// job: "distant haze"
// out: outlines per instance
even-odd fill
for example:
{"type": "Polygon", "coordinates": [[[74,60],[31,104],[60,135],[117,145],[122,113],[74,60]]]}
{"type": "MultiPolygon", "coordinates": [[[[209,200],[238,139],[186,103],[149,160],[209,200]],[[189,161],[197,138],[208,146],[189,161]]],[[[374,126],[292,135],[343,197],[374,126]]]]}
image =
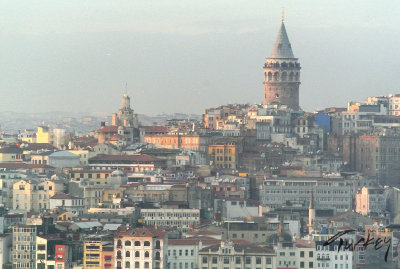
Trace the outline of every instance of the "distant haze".
{"type": "Polygon", "coordinates": [[[400,88],[400,6],[397,1],[358,0],[308,1],[239,0],[235,1],[209,0],[196,1],[156,0],[143,1],[133,0],[53,1],[24,1],[14,0],[0,2],[0,111],[46,112],[51,111],[102,112],[109,113],[118,110],[126,81],[135,112],[149,115],[179,112],[201,114],[205,108],[230,103],[260,103],[263,99],[263,73],[262,66],[272,47],[280,24],[281,7],[285,7],[285,24],[295,55],[302,65],[300,93],[300,105],[308,111],[328,106],[346,106],[347,101],[364,99],[368,96],[398,93],[400,88]]]}

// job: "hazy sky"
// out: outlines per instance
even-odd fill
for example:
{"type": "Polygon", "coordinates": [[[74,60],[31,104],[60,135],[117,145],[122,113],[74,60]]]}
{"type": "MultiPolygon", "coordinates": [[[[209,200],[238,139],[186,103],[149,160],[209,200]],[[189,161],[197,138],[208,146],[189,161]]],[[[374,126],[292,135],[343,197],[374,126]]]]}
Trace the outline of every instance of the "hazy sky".
{"type": "Polygon", "coordinates": [[[120,99],[127,81],[135,112],[149,114],[183,112],[202,113],[205,108],[234,102],[247,103],[263,102],[263,63],[271,51],[280,23],[281,7],[285,7],[285,24],[294,53],[302,65],[300,96],[301,106],[308,111],[328,106],[345,106],[348,100],[361,100],[369,96],[400,92],[400,6],[397,1],[361,0],[357,1],[341,0],[328,1],[224,0],[181,0],[95,0],[33,1],[5,0],[0,2],[0,111],[45,112],[49,111],[112,112],[120,108],[120,99]]]}

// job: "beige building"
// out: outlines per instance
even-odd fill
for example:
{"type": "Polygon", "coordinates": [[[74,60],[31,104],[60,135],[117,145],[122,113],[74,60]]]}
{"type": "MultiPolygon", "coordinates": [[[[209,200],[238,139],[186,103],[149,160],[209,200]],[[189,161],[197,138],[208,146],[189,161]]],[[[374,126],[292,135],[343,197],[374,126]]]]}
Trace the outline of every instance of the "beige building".
{"type": "Polygon", "coordinates": [[[356,212],[357,212],[363,215],[369,215],[372,213],[379,214],[386,210],[386,201],[384,191],[384,189],[380,188],[363,187],[356,195],[356,212]]]}
{"type": "Polygon", "coordinates": [[[171,228],[176,227],[180,231],[184,232],[188,232],[190,228],[199,224],[200,222],[200,209],[142,209],[141,214],[143,218],[144,224],[157,227],[169,227],[171,228]]]}
{"type": "Polygon", "coordinates": [[[32,212],[37,213],[50,208],[50,198],[56,194],[61,192],[65,189],[61,181],[53,181],[49,180],[45,181],[40,181],[32,179],[27,180],[21,180],[13,184],[13,209],[18,210],[22,210],[28,212],[32,212]]]}
{"type": "Polygon", "coordinates": [[[16,268],[35,269],[36,267],[36,235],[37,231],[36,226],[33,226],[18,224],[12,227],[14,241],[13,239],[12,254],[12,268],[16,268]]]}

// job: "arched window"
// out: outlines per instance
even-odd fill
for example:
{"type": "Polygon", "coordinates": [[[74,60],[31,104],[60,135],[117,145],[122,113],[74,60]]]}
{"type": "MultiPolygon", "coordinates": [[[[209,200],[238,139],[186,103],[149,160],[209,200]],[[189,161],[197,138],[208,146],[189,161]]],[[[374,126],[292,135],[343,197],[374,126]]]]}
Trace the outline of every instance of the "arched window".
{"type": "Polygon", "coordinates": [[[279,69],[280,65],[279,63],[275,63],[275,67],[278,67],[279,69]]]}
{"type": "Polygon", "coordinates": [[[131,252],[127,251],[126,250],[125,257],[130,257],[130,253],[131,252]]]}
{"type": "Polygon", "coordinates": [[[117,251],[117,259],[121,259],[122,257],[121,251],[117,251]]]}
{"type": "Polygon", "coordinates": [[[279,74],[280,73],[276,72],[274,74],[274,81],[279,81],[279,74]]]}
{"type": "Polygon", "coordinates": [[[125,240],[125,246],[131,246],[131,241],[127,240],[126,242],[125,240]]]}
{"type": "Polygon", "coordinates": [[[145,264],[144,268],[149,268],[149,262],[145,262],[145,263],[144,266],[145,264]]]}
{"type": "Polygon", "coordinates": [[[138,251],[135,252],[135,257],[140,257],[140,252],[138,251]]]}
{"type": "Polygon", "coordinates": [[[140,241],[135,241],[134,244],[136,246],[140,246],[141,245],[140,241]]]}
{"type": "Polygon", "coordinates": [[[155,259],[158,260],[160,260],[160,252],[157,251],[155,255],[155,259]]]}
{"type": "Polygon", "coordinates": [[[281,78],[282,81],[286,81],[287,79],[287,72],[283,72],[281,78]]]}
{"type": "Polygon", "coordinates": [[[117,247],[121,248],[120,247],[122,246],[122,242],[123,241],[119,240],[117,242],[117,247]]]}
{"type": "Polygon", "coordinates": [[[268,81],[272,81],[272,72],[268,72],[268,81]]]}
{"type": "Polygon", "coordinates": [[[293,81],[294,77],[294,73],[292,71],[289,76],[289,81],[293,81]]]}
{"type": "Polygon", "coordinates": [[[147,258],[149,257],[149,252],[147,250],[144,255],[146,259],[147,258]]]}
{"type": "Polygon", "coordinates": [[[149,241],[145,241],[144,244],[144,246],[150,246],[150,242],[149,241]]]}
{"type": "Polygon", "coordinates": [[[286,68],[287,67],[287,63],[285,62],[284,61],[281,65],[281,67],[286,68]]]}
{"type": "Polygon", "coordinates": [[[125,268],[130,268],[130,262],[126,262],[125,264],[125,268]]]}
{"type": "Polygon", "coordinates": [[[117,262],[117,269],[121,269],[121,262],[117,262]]]}
{"type": "Polygon", "coordinates": [[[159,240],[157,240],[156,243],[155,247],[156,249],[160,249],[161,245],[159,240]]]}

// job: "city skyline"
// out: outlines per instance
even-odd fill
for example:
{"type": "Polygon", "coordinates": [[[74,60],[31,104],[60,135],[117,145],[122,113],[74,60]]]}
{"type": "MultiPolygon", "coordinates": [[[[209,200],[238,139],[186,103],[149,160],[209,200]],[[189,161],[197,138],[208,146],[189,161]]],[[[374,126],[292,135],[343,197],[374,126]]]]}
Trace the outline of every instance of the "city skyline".
{"type": "Polygon", "coordinates": [[[383,8],[371,1],[347,3],[343,1],[322,5],[315,1],[290,5],[286,2],[258,1],[247,3],[240,2],[227,6],[225,1],[203,4],[174,1],[168,4],[159,1],[149,5],[124,1],[117,7],[101,1],[83,6],[76,1],[66,4],[48,3],[42,0],[38,6],[24,6],[20,3],[4,4],[5,15],[0,20],[4,26],[0,32],[1,38],[10,42],[2,42],[1,47],[3,61],[0,67],[4,74],[0,87],[3,97],[0,103],[3,111],[45,112],[50,111],[102,112],[107,113],[117,106],[127,82],[135,113],[153,115],[163,113],[202,113],[205,108],[230,103],[263,103],[263,64],[270,53],[280,24],[281,6],[285,7],[287,31],[295,54],[302,64],[302,83],[300,93],[300,106],[307,111],[330,106],[346,106],[348,100],[361,100],[367,97],[396,93],[400,80],[395,74],[400,64],[390,59],[397,58],[396,41],[399,9],[392,0],[383,8]],[[320,99],[317,106],[314,98],[320,99]]]}

